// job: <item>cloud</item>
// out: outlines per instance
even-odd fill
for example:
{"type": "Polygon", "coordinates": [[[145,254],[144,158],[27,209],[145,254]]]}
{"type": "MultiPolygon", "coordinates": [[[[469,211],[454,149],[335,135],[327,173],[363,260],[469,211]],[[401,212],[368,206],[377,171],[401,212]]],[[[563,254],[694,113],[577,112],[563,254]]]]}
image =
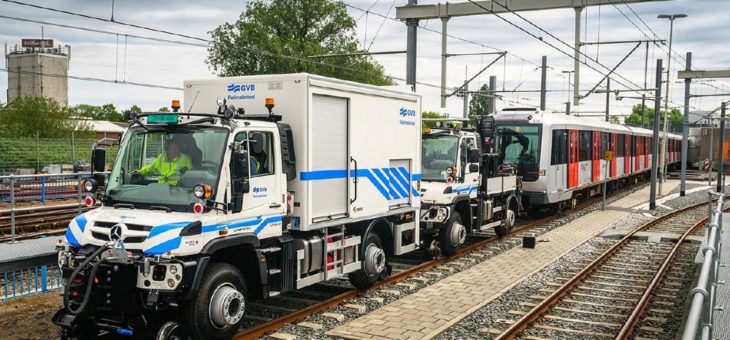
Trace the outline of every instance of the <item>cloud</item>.
{"type": "MultiPolygon", "coordinates": [[[[547,55],[550,68],[548,77],[548,107],[559,111],[571,96],[564,70],[573,70],[571,45],[573,41],[574,11],[570,9],[539,12],[524,12],[523,16],[558,37],[561,41],[553,39],[511,14],[504,17],[555,45],[563,52],[559,52],[494,16],[486,15],[450,19],[448,33],[488,47],[449,38],[448,53],[475,53],[507,50],[513,53],[490,68],[471,86],[476,89],[492,75],[498,76],[499,89],[536,90],[540,84],[540,72],[536,70],[542,55],[547,55]]],[[[177,86],[181,86],[184,79],[214,77],[205,62],[207,55],[205,48],[141,40],[119,36],[87,32],[45,25],[44,35],[73,48],[69,74],[84,76],[177,86]]],[[[695,67],[726,68],[730,63],[724,14],[730,10],[730,2],[710,0],[648,2],[631,6],[660,38],[667,39],[669,22],[655,18],[658,13],[688,13],[690,17],[676,22],[674,49],[683,56],[686,51],[694,51],[695,67]]],[[[208,32],[226,22],[235,22],[245,6],[245,2],[217,0],[197,2],[129,0],[115,2],[114,19],[126,23],[143,25],[197,37],[208,38],[208,32]]],[[[183,97],[181,92],[132,86],[71,80],[69,84],[70,104],[101,104],[111,102],[121,109],[136,104],[149,111],[168,105],[170,99],[183,97]]],[[[418,35],[418,81],[434,86],[418,85],[418,91],[423,97],[423,108],[461,115],[461,98],[449,98],[447,109],[439,108],[440,95],[441,35],[420,28],[418,35]]],[[[357,36],[361,43],[375,51],[405,50],[406,30],[403,23],[348,8],[352,16],[358,20],[357,36]]],[[[73,25],[109,31],[178,40],[186,39],[116,24],[2,2],[0,8],[2,15],[73,25]]],[[[587,41],[601,41],[647,39],[613,6],[603,6],[599,11],[596,7],[587,9],[588,27],[583,33],[587,41]]],[[[489,63],[494,55],[453,57],[448,59],[447,86],[458,86],[489,63]]],[[[41,0],[36,4],[107,18],[112,17],[111,1],[41,0]]],[[[0,42],[15,45],[22,37],[40,37],[41,25],[0,19],[0,42]]],[[[617,71],[626,79],[617,78],[614,85],[634,83],[643,86],[646,51],[642,45],[617,71]]],[[[586,46],[585,53],[611,69],[634,47],[630,44],[586,46]]],[[[391,76],[405,78],[405,54],[374,56],[391,76]]],[[[345,0],[349,4],[366,9],[373,5],[371,12],[386,14],[393,4],[400,7],[406,1],[345,0]]],[[[594,86],[603,76],[583,65],[580,90],[585,91],[594,86]]],[[[506,99],[537,105],[540,95],[536,93],[504,93],[506,99]]],[[[591,95],[580,109],[587,111],[603,111],[605,95],[591,95]]],[[[648,83],[653,84],[655,58],[666,58],[666,52],[653,47],[649,49],[648,83]]],[[[615,5],[647,33],[652,35],[625,5],[615,5]]],[[[693,105],[713,110],[718,101],[712,98],[694,101],[693,105]]],[[[682,85],[672,82],[673,102],[682,103],[682,85]]],[[[612,102],[617,112],[627,112],[636,101],[612,102]]],[[[420,25],[437,31],[441,30],[441,20],[423,20],[420,25]]],[[[697,93],[712,93],[716,90],[707,86],[697,86],[697,93]]],[[[7,86],[7,77],[0,74],[0,89],[7,86]]],[[[0,90],[0,101],[6,101],[5,92],[0,90]]],[[[673,71],[684,66],[673,62],[673,71]]],[[[605,74],[606,69],[589,62],[605,74]]],[[[421,0],[422,4],[436,1],[421,0]]],[[[499,106],[511,105],[500,101],[499,106]]],[[[393,8],[389,16],[396,16],[393,8]]]]}

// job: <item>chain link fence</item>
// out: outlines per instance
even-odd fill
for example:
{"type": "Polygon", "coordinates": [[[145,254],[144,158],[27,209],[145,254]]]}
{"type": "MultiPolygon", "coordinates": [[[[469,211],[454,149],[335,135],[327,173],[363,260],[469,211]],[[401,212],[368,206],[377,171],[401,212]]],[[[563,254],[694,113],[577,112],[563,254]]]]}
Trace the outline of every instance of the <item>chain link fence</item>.
{"type": "MultiPolygon", "coordinates": [[[[0,138],[0,175],[19,174],[32,174],[38,172],[58,173],[74,171],[73,162],[80,161],[85,165],[80,168],[77,163],[77,171],[88,171],[88,166],[90,162],[92,146],[99,141],[95,139],[79,139],[72,136],[68,138],[0,138]]],[[[107,149],[106,160],[108,164],[112,163],[118,151],[118,146],[103,146],[107,149]]]]}

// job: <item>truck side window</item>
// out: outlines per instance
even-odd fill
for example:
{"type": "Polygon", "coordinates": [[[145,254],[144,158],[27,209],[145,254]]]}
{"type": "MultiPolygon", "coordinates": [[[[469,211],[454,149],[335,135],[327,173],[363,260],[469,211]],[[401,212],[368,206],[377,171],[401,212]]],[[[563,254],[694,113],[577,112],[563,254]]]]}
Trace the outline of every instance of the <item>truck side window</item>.
{"type": "Polygon", "coordinates": [[[467,169],[468,156],[469,142],[466,138],[462,138],[460,145],[460,162],[461,176],[465,176],[467,169]]]}
{"type": "Polygon", "coordinates": [[[252,177],[270,175],[274,173],[274,163],[273,140],[273,134],[269,132],[252,131],[250,134],[249,141],[251,149],[250,151],[251,162],[256,166],[255,173],[252,171],[252,177]]]}

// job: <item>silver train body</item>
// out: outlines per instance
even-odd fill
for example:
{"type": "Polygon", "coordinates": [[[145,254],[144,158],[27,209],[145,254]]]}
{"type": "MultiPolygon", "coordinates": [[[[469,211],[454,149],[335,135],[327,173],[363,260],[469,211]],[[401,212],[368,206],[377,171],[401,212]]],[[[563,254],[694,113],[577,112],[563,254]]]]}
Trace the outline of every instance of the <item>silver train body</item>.
{"type": "MultiPolygon", "coordinates": [[[[532,206],[559,204],[575,204],[579,196],[591,196],[601,193],[601,185],[605,181],[614,186],[619,183],[633,183],[633,179],[650,175],[652,130],[609,123],[594,119],[567,116],[525,109],[507,109],[495,115],[497,134],[494,142],[496,150],[501,153],[501,163],[503,167],[513,167],[522,178],[523,201],[532,206]],[[614,153],[611,161],[604,158],[608,153],[614,153]]],[[[671,168],[677,166],[681,159],[681,135],[668,134],[667,164],[671,168]]]]}

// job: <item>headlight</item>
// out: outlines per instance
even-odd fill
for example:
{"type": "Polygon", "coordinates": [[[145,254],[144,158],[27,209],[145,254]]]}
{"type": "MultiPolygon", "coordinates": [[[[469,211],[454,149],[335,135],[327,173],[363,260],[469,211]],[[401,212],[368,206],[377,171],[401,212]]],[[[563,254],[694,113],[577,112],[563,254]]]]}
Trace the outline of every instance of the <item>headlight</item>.
{"type": "Polygon", "coordinates": [[[222,107],[226,104],[226,99],[223,97],[218,97],[216,100],[216,102],[217,106],[222,107]]]}
{"type": "Polygon", "coordinates": [[[442,208],[438,208],[437,212],[436,217],[437,220],[442,222],[446,220],[448,216],[448,208],[440,207],[442,208]]]}
{"type": "Polygon", "coordinates": [[[453,172],[453,168],[450,167],[446,169],[446,174],[450,176],[453,175],[454,171],[453,172]]]}
{"type": "Polygon", "coordinates": [[[212,188],[208,185],[197,185],[193,188],[193,192],[194,196],[200,199],[210,199],[212,196],[212,188]]]}
{"type": "Polygon", "coordinates": [[[82,184],[83,187],[85,191],[90,192],[91,192],[95,191],[96,187],[96,185],[95,180],[91,179],[89,180],[84,180],[82,184]]]}

